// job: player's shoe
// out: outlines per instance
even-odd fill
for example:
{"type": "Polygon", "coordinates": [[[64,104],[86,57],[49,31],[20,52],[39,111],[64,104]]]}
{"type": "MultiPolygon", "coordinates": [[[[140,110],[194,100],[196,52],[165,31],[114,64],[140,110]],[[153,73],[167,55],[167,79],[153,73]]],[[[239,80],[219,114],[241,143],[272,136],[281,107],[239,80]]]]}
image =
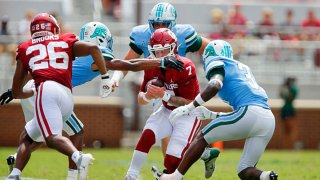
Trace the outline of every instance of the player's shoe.
{"type": "Polygon", "coordinates": [[[269,173],[270,180],[278,180],[278,174],[273,171],[271,171],[270,175],[269,173]]]}
{"type": "Polygon", "coordinates": [[[151,170],[153,174],[153,176],[157,179],[155,180],[159,180],[159,179],[163,173],[160,171],[154,166],[152,166],[151,170]]]}
{"type": "Polygon", "coordinates": [[[89,165],[93,164],[92,162],[94,159],[92,155],[90,154],[82,154],[79,161],[80,163],[79,167],[78,165],[79,175],[79,180],[87,180],[88,175],[89,165]]]}
{"type": "Polygon", "coordinates": [[[10,175],[12,176],[8,176],[5,180],[20,180],[20,176],[18,175],[10,175]]]}
{"type": "Polygon", "coordinates": [[[136,180],[136,179],[129,175],[126,175],[125,178],[125,180],[136,180]]]}
{"type": "Polygon", "coordinates": [[[213,175],[215,168],[215,162],[220,153],[220,150],[217,148],[206,148],[204,152],[201,157],[205,164],[205,178],[209,178],[213,175]]]}
{"type": "Polygon", "coordinates": [[[7,156],[9,157],[5,160],[7,160],[9,175],[13,169],[15,165],[15,156],[13,155],[9,155],[11,156],[7,156]]]}

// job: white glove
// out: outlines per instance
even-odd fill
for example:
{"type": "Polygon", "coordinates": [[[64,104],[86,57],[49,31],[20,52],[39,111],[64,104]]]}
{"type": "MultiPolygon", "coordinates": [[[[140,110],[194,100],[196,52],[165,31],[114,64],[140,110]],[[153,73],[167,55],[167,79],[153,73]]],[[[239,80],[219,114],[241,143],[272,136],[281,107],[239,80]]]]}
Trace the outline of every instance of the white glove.
{"type": "Polygon", "coordinates": [[[210,111],[210,110],[203,106],[200,106],[196,108],[193,112],[197,117],[200,120],[206,120],[208,119],[213,120],[217,118],[218,114],[217,112],[210,111]]]}
{"type": "Polygon", "coordinates": [[[112,86],[114,82],[111,80],[110,79],[108,74],[103,74],[105,75],[101,75],[101,80],[100,91],[100,95],[102,98],[106,98],[112,91],[112,86]]]}
{"type": "Polygon", "coordinates": [[[172,111],[169,117],[169,121],[170,121],[172,125],[174,125],[177,119],[182,116],[189,115],[190,113],[195,107],[193,104],[193,102],[192,102],[187,105],[182,106],[177,108],[172,111]]]}

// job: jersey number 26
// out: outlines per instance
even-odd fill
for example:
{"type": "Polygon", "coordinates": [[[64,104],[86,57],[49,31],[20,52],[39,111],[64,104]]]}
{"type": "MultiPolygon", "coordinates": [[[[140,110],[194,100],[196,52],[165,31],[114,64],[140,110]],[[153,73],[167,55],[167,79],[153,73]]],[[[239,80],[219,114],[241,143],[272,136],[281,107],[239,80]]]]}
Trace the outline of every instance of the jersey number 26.
{"type": "Polygon", "coordinates": [[[57,41],[59,42],[51,42],[46,46],[42,44],[39,44],[28,47],[26,51],[26,55],[28,55],[35,51],[39,51],[39,55],[37,55],[31,58],[29,62],[29,65],[32,70],[33,71],[41,69],[46,69],[50,67],[48,66],[58,69],[68,69],[69,55],[65,52],[55,52],[55,48],[57,47],[64,48],[68,48],[68,44],[66,42],[62,41],[57,41]],[[58,63],[57,59],[61,60],[58,63]],[[48,61],[46,60],[44,59],[48,59],[48,61]]]}

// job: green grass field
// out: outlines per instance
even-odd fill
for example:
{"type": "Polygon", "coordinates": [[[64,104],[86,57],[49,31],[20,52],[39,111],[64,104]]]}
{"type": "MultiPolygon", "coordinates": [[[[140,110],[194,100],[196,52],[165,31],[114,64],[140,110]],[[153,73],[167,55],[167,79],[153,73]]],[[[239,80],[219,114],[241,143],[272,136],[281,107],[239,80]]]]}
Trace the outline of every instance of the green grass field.
{"type": "MultiPolygon", "coordinates": [[[[279,179],[284,180],[313,180],[320,179],[319,167],[320,167],[320,151],[278,151],[268,150],[263,155],[258,165],[259,168],[267,170],[275,170],[279,175],[279,179]]],[[[91,166],[89,174],[89,179],[96,180],[119,180],[123,179],[129,166],[133,149],[129,148],[122,149],[101,149],[97,150],[93,149],[86,149],[83,151],[92,153],[95,158],[94,164],[91,166]]],[[[30,177],[53,180],[60,180],[65,179],[67,172],[67,158],[56,151],[44,148],[34,152],[29,163],[21,175],[24,177],[30,177]]],[[[238,179],[237,174],[237,164],[241,154],[241,150],[223,150],[217,161],[216,171],[211,179],[230,180],[238,179]]],[[[153,179],[150,169],[152,165],[156,165],[159,169],[163,167],[162,162],[163,158],[159,148],[153,148],[149,154],[149,158],[142,168],[140,179],[146,180],[153,179]]],[[[188,180],[201,179],[205,179],[204,177],[203,162],[199,161],[189,170],[184,179],[188,180]]],[[[5,159],[10,154],[16,150],[13,148],[0,148],[0,177],[7,176],[7,167],[5,159]]]]}

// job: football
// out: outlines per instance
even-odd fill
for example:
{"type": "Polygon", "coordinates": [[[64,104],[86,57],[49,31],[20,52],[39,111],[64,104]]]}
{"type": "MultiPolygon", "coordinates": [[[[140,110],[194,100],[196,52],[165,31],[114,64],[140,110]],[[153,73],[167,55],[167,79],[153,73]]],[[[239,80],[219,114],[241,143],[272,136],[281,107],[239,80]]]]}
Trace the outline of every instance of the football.
{"type": "Polygon", "coordinates": [[[162,87],[164,86],[164,82],[161,80],[157,78],[155,78],[150,80],[149,80],[145,87],[145,90],[147,90],[148,85],[151,84],[155,86],[162,87]]]}

